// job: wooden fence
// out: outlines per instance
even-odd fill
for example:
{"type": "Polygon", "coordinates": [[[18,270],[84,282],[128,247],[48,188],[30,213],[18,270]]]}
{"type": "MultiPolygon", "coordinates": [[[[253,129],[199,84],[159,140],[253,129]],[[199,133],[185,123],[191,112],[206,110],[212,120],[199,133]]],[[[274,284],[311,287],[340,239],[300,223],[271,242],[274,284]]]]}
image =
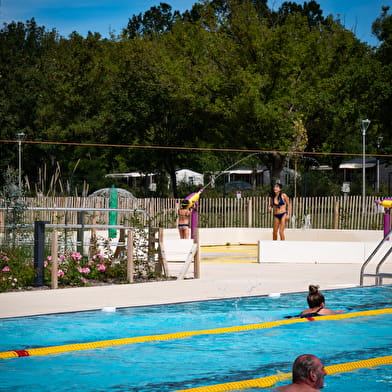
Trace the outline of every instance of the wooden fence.
{"type": "MultiPolygon", "coordinates": [[[[290,221],[288,227],[304,227],[322,229],[358,229],[379,230],[383,229],[383,210],[375,204],[375,200],[380,198],[368,196],[365,201],[365,210],[363,214],[361,196],[350,196],[346,197],[300,197],[291,200],[292,206],[292,214],[295,218],[290,221]]],[[[268,211],[269,197],[229,198],[211,199],[202,197],[198,205],[199,221],[199,227],[271,227],[273,219],[272,212],[268,211]]],[[[52,208],[109,208],[109,199],[101,197],[90,198],[76,197],[41,197],[39,198],[24,198],[25,203],[30,207],[45,207],[45,211],[28,209],[24,213],[24,224],[31,224],[37,220],[43,220],[55,224],[78,224],[78,215],[76,210],[60,211],[52,208]]],[[[118,209],[138,209],[146,212],[125,212],[118,213],[118,224],[132,226],[137,216],[141,224],[147,224],[147,220],[151,217],[151,225],[155,227],[162,227],[166,228],[175,227],[180,199],[168,199],[150,198],[133,200],[129,199],[119,198],[118,203],[118,209]]],[[[84,224],[108,224],[108,211],[91,211],[86,212],[84,219],[84,224]]],[[[0,210],[0,226],[4,225],[5,210],[0,210]]]]}

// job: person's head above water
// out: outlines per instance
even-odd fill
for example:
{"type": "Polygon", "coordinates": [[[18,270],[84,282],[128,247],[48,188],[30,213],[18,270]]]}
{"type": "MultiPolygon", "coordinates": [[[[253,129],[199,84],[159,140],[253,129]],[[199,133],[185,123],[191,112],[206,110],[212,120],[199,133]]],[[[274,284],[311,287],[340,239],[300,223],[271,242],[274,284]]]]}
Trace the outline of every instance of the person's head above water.
{"type": "Polygon", "coordinates": [[[326,374],[322,363],[319,358],[311,354],[304,354],[297,357],[293,365],[292,374],[293,379],[293,383],[305,382],[315,388],[322,388],[324,385],[324,377],[326,374]]]}
{"type": "Polygon", "coordinates": [[[321,306],[324,302],[325,305],[325,299],[323,294],[319,290],[319,286],[313,285],[309,285],[309,292],[307,297],[307,301],[309,308],[313,308],[321,306]]]}
{"type": "Polygon", "coordinates": [[[277,387],[274,391],[281,392],[315,391],[317,391],[324,386],[324,378],[326,374],[324,367],[320,359],[314,355],[310,354],[303,354],[295,359],[292,369],[292,384],[277,387]]]}

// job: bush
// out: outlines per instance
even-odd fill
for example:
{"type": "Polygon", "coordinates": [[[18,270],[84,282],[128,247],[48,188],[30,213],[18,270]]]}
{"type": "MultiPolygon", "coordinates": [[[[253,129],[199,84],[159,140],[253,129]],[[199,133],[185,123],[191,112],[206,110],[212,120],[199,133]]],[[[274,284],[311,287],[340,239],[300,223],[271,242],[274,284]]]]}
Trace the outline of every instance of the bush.
{"type": "MultiPolygon", "coordinates": [[[[126,281],[126,276],[125,261],[111,261],[109,258],[102,254],[96,254],[89,259],[78,252],[65,252],[58,257],[58,271],[57,273],[59,285],[66,286],[88,286],[97,281],[103,282],[107,282],[115,279],[117,283],[126,281]]],[[[53,267],[52,256],[48,256],[44,264],[45,268],[45,282],[51,282],[51,272],[53,267]]]]}
{"type": "Polygon", "coordinates": [[[33,263],[26,253],[26,249],[22,248],[14,248],[6,251],[0,251],[0,292],[24,288],[33,285],[34,279],[34,267],[33,263]]]}

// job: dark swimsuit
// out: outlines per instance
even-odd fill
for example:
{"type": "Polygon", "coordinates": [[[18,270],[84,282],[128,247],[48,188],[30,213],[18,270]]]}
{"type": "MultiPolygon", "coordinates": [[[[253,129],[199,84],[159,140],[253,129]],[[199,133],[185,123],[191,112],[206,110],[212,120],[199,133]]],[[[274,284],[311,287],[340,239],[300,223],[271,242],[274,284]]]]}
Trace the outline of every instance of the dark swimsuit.
{"type": "MultiPolygon", "coordinates": [[[[281,206],[285,205],[285,203],[281,195],[280,194],[278,198],[278,202],[276,205],[275,201],[275,197],[273,200],[273,206],[277,207],[281,207],[281,206]]],[[[278,214],[274,214],[274,216],[280,220],[284,217],[283,216],[287,214],[287,212],[285,212],[278,214]]]]}
{"type": "MultiPolygon", "coordinates": [[[[178,228],[190,227],[189,226],[189,224],[178,224],[178,228]]],[[[179,213],[179,217],[185,218],[189,218],[189,215],[180,215],[179,213]]]]}
{"type": "Polygon", "coordinates": [[[318,316],[322,316],[322,315],[318,313],[322,308],[321,306],[316,312],[308,313],[301,313],[300,316],[301,318],[305,318],[318,316]]]}
{"type": "Polygon", "coordinates": [[[280,220],[281,220],[283,216],[287,214],[287,212],[285,212],[278,214],[274,214],[274,216],[280,220]]]}

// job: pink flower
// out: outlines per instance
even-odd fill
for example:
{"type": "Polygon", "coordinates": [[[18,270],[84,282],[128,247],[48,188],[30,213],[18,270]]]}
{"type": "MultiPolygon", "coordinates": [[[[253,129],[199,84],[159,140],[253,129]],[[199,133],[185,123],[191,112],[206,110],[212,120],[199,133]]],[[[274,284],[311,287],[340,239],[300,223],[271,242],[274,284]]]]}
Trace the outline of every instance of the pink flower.
{"type": "Polygon", "coordinates": [[[79,260],[83,257],[82,256],[79,252],[73,252],[71,256],[73,258],[77,260],[79,260]]]}
{"type": "Polygon", "coordinates": [[[101,264],[97,264],[98,270],[99,271],[105,271],[106,269],[105,265],[101,264]]]}
{"type": "Polygon", "coordinates": [[[7,266],[6,266],[1,270],[4,272],[9,272],[10,270],[11,269],[7,266]]]}
{"type": "Polygon", "coordinates": [[[77,270],[81,273],[89,274],[90,272],[90,268],[87,267],[85,268],[78,267],[77,270]]]}
{"type": "Polygon", "coordinates": [[[47,260],[50,261],[52,261],[52,256],[47,256],[47,260]]]}
{"type": "Polygon", "coordinates": [[[57,275],[59,277],[64,277],[64,272],[60,269],[59,268],[57,275]]]}
{"type": "Polygon", "coordinates": [[[13,281],[16,282],[19,280],[16,278],[14,278],[13,281]]]}
{"type": "Polygon", "coordinates": [[[83,277],[80,278],[83,283],[86,284],[87,282],[87,280],[83,277]]]}
{"type": "Polygon", "coordinates": [[[45,260],[44,263],[44,267],[46,268],[48,264],[48,261],[45,260]]]}
{"type": "Polygon", "coordinates": [[[67,257],[66,256],[62,254],[61,256],[60,254],[60,259],[63,260],[67,257]]]}

